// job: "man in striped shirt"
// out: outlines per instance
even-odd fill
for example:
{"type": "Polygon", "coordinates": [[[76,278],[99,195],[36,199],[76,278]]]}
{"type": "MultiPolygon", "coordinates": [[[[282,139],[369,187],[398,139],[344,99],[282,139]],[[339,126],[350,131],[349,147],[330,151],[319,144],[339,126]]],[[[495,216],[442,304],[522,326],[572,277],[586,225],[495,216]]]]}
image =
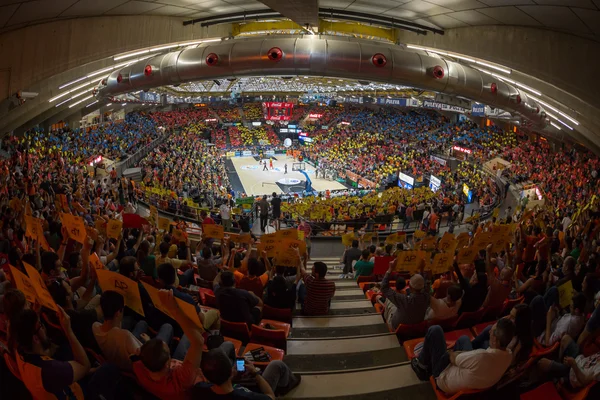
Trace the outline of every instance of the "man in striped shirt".
{"type": "Polygon", "coordinates": [[[299,290],[299,299],[303,306],[303,314],[308,315],[324,315],[328,314],[331,300],[335,292],[335,283],[325,279],[327,271],[327,265],[322,262],[315,262],[310,275],[302,266],[301,271],[305,285],[299,290]]]}

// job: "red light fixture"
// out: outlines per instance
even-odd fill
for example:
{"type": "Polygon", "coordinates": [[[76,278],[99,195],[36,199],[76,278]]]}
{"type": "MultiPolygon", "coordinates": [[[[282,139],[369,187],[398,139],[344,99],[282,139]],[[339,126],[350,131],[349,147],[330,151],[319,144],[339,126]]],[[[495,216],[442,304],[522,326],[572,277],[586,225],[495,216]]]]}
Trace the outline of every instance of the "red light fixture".
{"type": "Polygon", "coordinates": [[[444,78],[445,74],[444,69],[440,66],[435,66],[432,71],[433,77],[437,79],[440,79],[444,78]]]}
{"type": "Polygon", "coordinates": [[[496,83],[492,83],[490,86],[490,90],[492,94],[497,94],[498,88],[497,84],[496,83]]]}
{"type": "Polygon", "coordinates": [[[516,99],[516,103],[519,104],[522,102],[522,99],[520,95],[517,95],[515,101],[516,99]]]}
{"type": "Polygon", "coordinates": [[[147,77],[152,75],[153,70],[151,65],[146,65],[144,69],[144,75],[147,76],[147,77]]]}
{"type": "Polygon", "coordinates": [[[102,85],[106,85],[107,83],[107,81],[105,77],[101,82],[102,85]]]}
{"type": "Polygon", "coordinates": [[[387,63],[387,59],[384,54],[378,53],[372,57],[372,63],[377,67],[384,67],[387,63]]]}
{"type": "Polygon", "coordinates": [[[268,58],[272,61],[278,62],[279,61],[283,58],[283,52],[280,48],[276,47],[274,47],[270,49],[267,54],[268,58]]]}
{"type": "Polygon", "coordinates": [[[210,53],[206,58],[206,64],[209,66],[215,66],[218,64],[219,58],[215,53],[210,53]]]}
{"type": "Polygon", "coordinates": [[[121,83],[123,78],[121,74],[118,74],[117,78],[117,82],[120,83],[121,83]]]}

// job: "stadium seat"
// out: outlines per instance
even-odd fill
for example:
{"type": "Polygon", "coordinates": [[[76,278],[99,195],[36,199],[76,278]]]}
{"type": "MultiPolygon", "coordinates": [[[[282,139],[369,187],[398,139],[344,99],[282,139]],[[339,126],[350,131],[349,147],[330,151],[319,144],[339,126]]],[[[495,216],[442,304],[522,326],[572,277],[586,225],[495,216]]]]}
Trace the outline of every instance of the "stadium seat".
{"type": "Polygon", "coordinates": [[[288,337],[291,329],[291,325],[288,323],[272,320],[263,318],[258,326],[264,329],[270,329],[266,327],[269,325],[273,328],[269,330],[279,330],[284,331],[286,339],[288,337]]]}
{"type": "Polygon", "coordinates": [[[446,332],[452,331],[454,328],[459,317],[458,315],[453,317],[441,320],[437,319],[431,320],[431,325],[439,325],[446,332]]]}
{"type": "Polygon", "coordinates": [[[497,320],[503,311],[505,307],[505,303],[492,307],[486,307],[483,314],[481,318],[481,321],[493,321],[497,320]]]}
{"type": "MultiPolygon", "coordinates": [[[[455,344],[459,337],[463,336],[467,336],[472,341],[474,337],[470,330],[466,329],[444,333],[444,337],[446,341],[447,348],[449,349],[453,348],[455,344]]],[[[415,350],[419,344],[424,342],[425,338],[422,337],[417,339],[408,340],[403,343],[403,348],[404,348],[409,359],[416,357],[420,351],[415,351],[415,350]]]]}
{"type": "Polygon", "coordinates": [[[291,309],[282,309],[271,307],[267,305],[264,305],[263,310],[263,317],[274,320],[287,323],[291,323],[292,319],[292,313],[291,309]]]}
{"type": "Polygon", "coordinates": [[[256,325],[252,325],[251,332],[251,342],[258,343],[278,348],[285,350],[287,349],[287,340],[286,331],[277,329],[276,330],[270,329],[265,329],[264,327],[256,325]]]}
{"type": "Polygon", "coordinates": [[[16,378],[22,381],[19,369],[15,360],[8,352],[4,351],[3,354],[4,360],[7,367],[16,378]]]}
{"type": "Polygon", "coordinates": [[[538,338],[534,339],[534,347],[532,352],[534,356],[538,358],[543,357],[545,357],[553,353],[557,350],[558,350],[560,346],[560,342],[555,343],[553,346],[547,347],[539,343],[540,342],[536,339],[538,338]]]}
{"type": "Polygon", "coordinates": [[[260,367],[265,367],[272,361],[278,361],[276,360],[282,361],[285,355],[285,351],[281,349],[258,343],[251,342],[245,347],[244,352],[245,353],[240,356],[244,356],[244,354],[256,349],[263,347],[264,351],[268,353],[271,357],[271,361],[266,362],[252,361],[252,365],[253,364],[260,367]]]}
{"type": "Polygon", "coordinates": [[[559,394],[553,382],[547,382],[530,391],[520,395],[520,400],[537,400],[541,399],[548,400],[563,400],[559,394]]]}
{"type": "Polygon", "coordinates": [[[376,277],[373,275],[369,275],[371,276],[359,276],[357,280],[358,285],[359,284],[363,282],[371,282],[376,280],[376,277]]]}
{"type": "Polygon", "coordinates": [[[514,308],[517,304],[521,304],[524,301],[525,297],[521,296],[515,299],[507,299],[504,304],[504,307],[500,315],[502,316],[507,315],[511,312],[512,308],[514,308]]]}
{"type": "MultiPolygon", "coordinates": [[[[199,297],[201,304],[206,305],[206,294],[208,294],[214,297],[214,292],[210,289],[200,287],[198,291],[199,297]]],[[[216,299],[215,302],[216,304],[216,299]]]]}
{"type": "Polygon", "coordinates": [[[430,375],[430,382],[438,400],[455,400],[463,396],[477,393],[481,393],[486,390],[467,390],[461,391],[453,395],[447,395],[442,391],[438,388],[434,377],[430,375]]]}
{"type": "MultiPolygon", "coordinates": [[[[236,355],[239,355],[240,351],[243,346],[242,342],[233,338],[224,336],[224,338],[223,336],[224,341],[233,343],[234,345],[236,355]]],[[[207,353],[208,349],[206,345],[206,340],[203,346],[203,351],[207,353]]]]}
{"type": "Polygon", "coordinates": [[[88,356],[88,359],[90,355],[92,359],[96,360],[99,364],[103,364],[106,362],[105,358],[101,355],[95,352],[93,349],[85,347],[84,349],[88,356]]]}
{"type": "Polygon", "coordinates": [[[374,305],[374,306],[376,313],[381,314],[383,314],[384,308],[384,306],[377,302],[374,305]]]}
{"type": "Polygon", "coordinates": [[[207,292],[205,293],[204,294],[204,299],[205,301],[203,305],[210,307],[217,308],[217,303],[216,298],[214,295],[207,292]]]}
{"type": "MultiPolygon", "coordinates": [[[[589,384],[585,387],[580,389],[577,391],[573,391],[565,387],[560,383],[558,387],[558,390],[563,400],[586,400],[591,389],[597,383],[596,379],[589,384]]],[[[589,399],[591,400],[591,396],[589,399]]]]}
{"type": "Polygon", "coordinates": [[[481,308],[477,311],[473,312],[463,312],[459,317],[454,328],[459,329],[468,328],[480,322],[481,318],[485,312],[485,308],[481,308]]]}
{"type": "Polygon", "coordinates": [[[430,325],[430,321],[424,321],[418,324],[400,324],[395,331],[390,331],[396,334],[399,339],[404,340],[413,338],[424,337],[430,325]]]}
{"type": "Polygon", "coordinates": [[[232,322],[221,319],[221,333],[225,336],[231,337],[241,341],[244,345],[250,341],[250,332],[246,323],[242,322],[238,323],[236,322],[232,322]]]}
{"type": "Polygon", "coordinates": [[[484,329],[495,324],[497,322],[495,321],[491,321],[489,322],[484,322],[471,327],[471,330],[473,334],[475,337],[479,335],[484,329]]]}

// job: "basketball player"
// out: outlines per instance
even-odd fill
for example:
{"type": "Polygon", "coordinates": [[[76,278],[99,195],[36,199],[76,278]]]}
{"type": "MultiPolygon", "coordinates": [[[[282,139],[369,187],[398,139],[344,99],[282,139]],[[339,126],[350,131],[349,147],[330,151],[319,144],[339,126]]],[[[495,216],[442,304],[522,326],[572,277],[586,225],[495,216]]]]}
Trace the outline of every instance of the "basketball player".
{"type": "Polygon", "coordinates": [[[264,160],[263,169],[263,171],[268,171],[267,164],[266,160],[264,160]]]}
{"type": "Polygon", "coordinates": [[[271,157],[269,160],[269,166],[272,171],[273,168],[273,160],[271,157]]]}
{"type": "Polygon", "coordinates": [[[287,174],[287,167],[288,169],[287,162],[284,166],[284,174],[287,174]]]}

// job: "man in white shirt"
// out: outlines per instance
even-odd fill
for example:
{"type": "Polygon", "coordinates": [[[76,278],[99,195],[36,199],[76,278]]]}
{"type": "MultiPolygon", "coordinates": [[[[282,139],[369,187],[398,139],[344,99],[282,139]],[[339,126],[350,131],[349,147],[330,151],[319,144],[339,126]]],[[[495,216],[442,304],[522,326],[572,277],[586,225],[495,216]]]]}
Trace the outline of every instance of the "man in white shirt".
{"type": "Polygon", "coordinates": [[[561,222],[561,223],[563,227],[563,232],[567,233],[566,232],[570,225],[571,225],[572,221],[569,215],[566,215],[561,222]]]}
{"type": "Polygon", "coordinates": [[[230,213],[231,215],[230,207],[226,204],[228,203],[224,203],[220,206],[219,211],[220,209],[220,214],[225,231],[231,231],[232,226],[231,217],[230,213]]]}
{"type": "Polygon", "coordinates": [[[560,317],[557,317],[557,308],[553,306],[548,309],[546,316],[546,329],[539,335],[538,340],[543,346],[551,346],[560,341],[563,336],[567,334],[572,337],[578,337],[585,327],[584,309],[586,305],[586,297],[582,293],[578,293],[573,296],[571,303],[571,313],[567,313],[560,317]]]}
{"type": "Polygon", "coordinates": [[[430,299],[430,306],[426,313],[425,320],[431,320],[435,319],[444,320],[453,317],[457,315],[462,303],[461,299],[463,294],[462,289],[457,285],[453,285],[448,288],[446,297],[442,299],[437,299],[432,296],[430,299]]]}
{"type": "MultiPolygon", "coordinates": [[[[133,331],[133,333],[121,327],[123,318],[124,304],[124,299],[122,295],[115,291],[104,291],[101,297],[100,303],[105,319],[104,323],[97,322],[93,324],[92,328],[94,336],[104,356],[108,361],[123,370],[132,371],[132,365],[129,357],[139,352],[143,342],[150,340],[150,338],[146,333],[149,325],[144,321],[138,322],[133,331]]],[[[163,324],[158,332],[157,337],[169,344],[173,336],[173,327],[169,324],[163,324]]]]}
{"type": "Polygon", "coordinates": [[[466,389],[481,390],[490,388],[500,380],[512,362],[512,354],[506,349],[515,334],[515,325],[510,319],[501,319],[490,329],[490,348],[474,350],[468,337],[463,336],[456,341],[455,351],[448,351],[442,328],[436,325],[429,328],[425,338],[422,351],[419,356],[411,360],[411,366],[421,380],[428,380],[429,375],[433,375],[439,388],[448,395],[454,394],[466,389]]]}

